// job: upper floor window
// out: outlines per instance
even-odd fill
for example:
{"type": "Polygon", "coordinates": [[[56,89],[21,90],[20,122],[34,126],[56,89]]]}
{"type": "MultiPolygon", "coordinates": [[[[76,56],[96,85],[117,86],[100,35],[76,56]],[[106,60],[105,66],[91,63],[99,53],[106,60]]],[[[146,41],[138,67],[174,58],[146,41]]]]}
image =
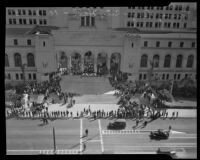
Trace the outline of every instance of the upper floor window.
{"type": "Polygon", "coordinates": [[[21,55],[19,53],[15,53],[14,56],[15,67],[20,67],[22,64],[21,55]]]}
{"type": "Polygon", "coordinates": [[[85,26],[89,27],[90,26],[95,26],[95,17],[93,16],[82,16],[81,19],[81,26],[85,26]]]}
{"type": "Polygon", "coordinates": [[[34,55],[31,53],[30,52],[27,56],[27,66],[30,67],[34,67],[35,66],[34,55]]]}
{"type": "Polygon", "coordinates": [[[176,68],[181,68],[182,67],[182,63],[183,57],[182,55],[178,55],[177,57],[176,64],[176,68]]]}
{"type": "Polygon", "coordinates": [[[172,41],[168,42],[168,47],[171,47],[172,46],[172,42],[170,42],[172,41]]]}
{"type": "Polygon", "coordinates": [[[187,6],[186,9],[186,11],[189,11],[189,6],[187,6]]]}
{"type": "Polygon", "coordinates": [[[195,42],[192,42],[192,48],[195,48],[195,42]]]}
{"type": "Polygon", "coordinates": [[[148,57],[147,55],[142,55],[140,65],[140,67],[147,67],[148,57]]]}
{"type": "Polygon", "coordinates": [[[128,14],[128,18],[130,18],[131,17],[131,13],[129,12],[128,14]]]}
{"type": "Polygon", "coordinates": [[[42,16],[42,10],[39,10],[39,15],[42,16]]]}
{"type": "Polygon", "coordinates": [[[8,15],[11,15],[12,13],[10,9],[8,9],[8,15]]]}
{"type": "Polygon", "coordinates": [[[32,15],[32,11],[30,10],[28,10],[28,14],[31,15],[32,15]]]}
{"type": "Polygon", "coordinates": [[[154,55],[153,58],[153,64],[155,68],[159,67],[159,55],[154,55]]]}
{"type": "Polygon", "coordinates": [[[184,42],[180,42],[180,47],[182,48],[184,46],[184,42]]]}
{"type": "Polygon", "coordinates": [[[45,25],[47,24],[47,20],[45,18],[43,21],[44,26],[45,25]]]}
{"type": "Polygon", "coordinates": [[[171,57],[170,55],[166,55],[164,61],[164,67],[166,68],[170,67],[171,57]]]}
{"type": "Polygon", "coordinates": [[[43,10],[43,16],[46,16],[46,10],[43,10]]]}
{"type": "Polygon", "coordinates": [[[29,38],[27,41],[27,45],[31,45],[31,40],[29,38]]]}
{"type": "Polygon", "coordinates": [[[17,39],[14,39],[14,45],[18,45],[18,43],[17,39]]]}
{"type": "Polygon", "coordinates": [[[156,41],[156,47],[160,47],[160,42],[158,41],[156,41]]]}
{"type": "Polygon", "coordinates": [[[144,41],[144,47],[148,47],[148,41],[144,41]]]}
{"type": "Polygon", "coordinates": [[[187,68],[192,68],[193,67],[194,57],[193,55],[189,55],[188,57],[187,64],[187,68]]]}
{"type": "Polygon", "coordinates": [[[26,10],[23,9],[22,11],[23,15],[26,15],[26,10]]]}
{"type": "Polygon", "coordinates": [[[36,15],[36,11],[34,9],[33,11],[33,15],[36,15]]]}

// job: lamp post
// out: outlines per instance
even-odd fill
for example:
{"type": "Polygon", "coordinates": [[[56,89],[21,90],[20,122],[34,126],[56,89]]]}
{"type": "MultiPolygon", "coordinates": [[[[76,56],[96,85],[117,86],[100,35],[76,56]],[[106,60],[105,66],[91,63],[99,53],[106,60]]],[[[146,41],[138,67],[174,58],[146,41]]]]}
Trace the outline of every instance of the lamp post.
{"type": "Polygon", "coordinates": [[[27,66],[27,64],[23,64],[20,66],[22,71],[24,84],[25,84],[25,66],[27,66]]]}

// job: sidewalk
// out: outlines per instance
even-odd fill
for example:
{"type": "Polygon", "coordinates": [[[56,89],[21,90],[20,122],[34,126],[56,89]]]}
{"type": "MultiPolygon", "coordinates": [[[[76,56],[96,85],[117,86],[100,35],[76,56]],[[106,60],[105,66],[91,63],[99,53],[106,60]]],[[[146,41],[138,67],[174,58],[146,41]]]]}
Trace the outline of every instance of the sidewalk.
{"type": "MultiPolygon", "coordinates": [[[[65,111],[66,109],[70,112],[73,112],[73,115],[76,115],[78,110],[79,113],[85,109],[83,108],[87,109],[90,106],[91,111],[104,110],[106,112],[114,110],[112,111],[114,111],[118,109],[118,105],[114,104],[76,104],[72,107],[67,109],[67,108],[66,105],[56,104],[51,104],[50,106],[49,104],[49,109],[47,110],[51,111],[49,112],[58,110],[61,111],[65,111]]],[[[170,118],[173,112],[178,112],[178,116],[181,117],[189,118],[190,117],[197,117],[197,110],[195,109],[167,109],[168,115],[170,118]]]]}

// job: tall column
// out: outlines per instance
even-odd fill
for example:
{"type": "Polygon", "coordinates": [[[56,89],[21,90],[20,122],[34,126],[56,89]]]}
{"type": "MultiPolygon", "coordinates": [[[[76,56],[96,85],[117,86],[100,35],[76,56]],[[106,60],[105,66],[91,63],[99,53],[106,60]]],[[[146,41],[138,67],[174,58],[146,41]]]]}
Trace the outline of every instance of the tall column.
{"type": "Polygon", "coordinates": [[[68,63],[69,61],[68,67],[69,65],[69,72],[71,75],[71,55],[69,55],[69,60],[68,63]]]}

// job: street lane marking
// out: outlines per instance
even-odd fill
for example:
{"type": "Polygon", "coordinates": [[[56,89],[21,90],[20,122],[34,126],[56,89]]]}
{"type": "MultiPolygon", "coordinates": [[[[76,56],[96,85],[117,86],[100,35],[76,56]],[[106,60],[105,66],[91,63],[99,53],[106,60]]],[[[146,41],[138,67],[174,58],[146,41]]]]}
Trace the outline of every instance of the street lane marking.
{"type": "Polygon", "coordinates": [[[82,142],[83,132],[82,134],[83,127],[83,123],[81,118],[80,121],[80,152],[81,154],[83,149],[82,148],[82,144],[83,140],[82,142]]]}
{"type": "Polygon", "coordinates": [[[103,139],[102,135],[101,124],[100,119],[98,120],[99,126],[100,138],[101,144],[102,154],[104,152],[103,139]]]}
{"type": "MultiPolygon", "coordinates": [[[[7,152],[40,152],[37,154],[54,154],[54,150],[7,150],[7,152]]],[[[81,152],[78,150],[68,150],[62,149],[60,150],[56,150],[56,154],[78,154],[81,152]]]]}

